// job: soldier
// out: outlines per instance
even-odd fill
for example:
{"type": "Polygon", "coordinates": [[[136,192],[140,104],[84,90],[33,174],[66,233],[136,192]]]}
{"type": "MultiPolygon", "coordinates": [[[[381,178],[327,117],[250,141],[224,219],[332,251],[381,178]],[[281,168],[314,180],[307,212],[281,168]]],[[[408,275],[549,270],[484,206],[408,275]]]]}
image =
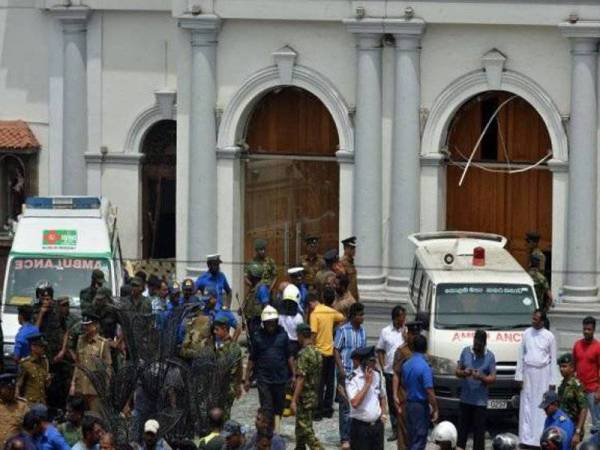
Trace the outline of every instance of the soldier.
{"type": "Polygon", "coordinates": [[[270,297],[269,287],[261,281],[263,276],[263,264],[252,262],[247,269],[248,278],[251,284],[241,309],[241,316],[243,316],[245,324],[248,330],[248,337],[251,338],[260,327],[261,322],[260,317],[263,307],[269,303],[270,297]]]}
{"type": "Polygon", "coordinates": [[[394,355],[393,366],[393,386],[394,404],[396,408],[397,416],[397,450],[406,450],[408,447],[408,434],[406,422],[405,406],[406,398],[406,392],[401,382],[402,378],[402,369],[404,362],[408,360],[412,355],[412,348],[415,337],[419,335],[422,324],[420,321],[406,322],[406,335],[405,342],[396,351],[394,355]]]}
{"type": "Polygon", "coordinates": [[[560,407],[571,419],[575,425],[576,429],[571,444],[574,449],[582,441],[587,412],[587,401],[582,383],[576,378],[573,357],[571,353],[565,353],[557,360],[563,380],[558,388],[558,392],[560,407]]]}
{"type": "Polygon", "coordinates": [[[192,359],[198,356],[202,349],[209,345],[211,334],[211,317],[198,312],[196,314],[190,315],[185,319],[185,324],[184,326],[185,332],[181,346],[180,355],[183,358],[188,359],[192,359]]]}
{"type": "MultiPolygon", "coordinates": [[[[261,282],[265,284],[272,290],[277,279],[277,268],[274,260],[266,255],[267,240],[262,239],[256,239],[254,242],[255,256],[251,262],[255,262],[263,265],[263,274],[261,280],[261,282]]],[[[247,286],[251,288],[251,282],[248,275],[248,268],[245,269],[245,281],[247,286]]]]}
{"type": "Polygon", "coordinates": [[[243,360],[241,347],[231,338],[229,322],[226,317],[221,316],[216,318],[213,324],[214,328],[215,346],[217,357],[225,357],[230,358],[235,362],[232,367],[231,372],[231,377],[229,381],[229,388],[223,409],[225,417],[225,420],[229,420],[233,403],[235,399],[239,399],[242,395],[243,381],[243,360]]]}
{"type": "Polygon", "coordinates": [[[525,238],[528,251],[530,255],[537,255],[539,259],[539,269],[542,274],[545,274],[546,266],[546,259],[544,254],[539,247],[540,235],[537,231],[531,231],[526,233],[525,238]]]}
{"type": "MultiPolygon", "coordinates": [[[[540,309],[546,314],[553,305],[553,299],[549,284],[540,267],[541,261],[538,254],[533,253],[530,255],[529,274],[533,280],[536,293],[540,309]]],[[[548,328],[547,324],[544,325],[548,328]]]]}
{"type": "Polygon", "coordinates": [[[356,301],[359,301],[359,294],[357,284],[357,271],[354,264],[355,252],[356,254],[357,239],[354,235],[341,241],[344,249],[344,254],[340,261],[343,267],[345,272],[348,276],[350,281],[349,290],[356,301]]]}
{"type": "Polygon", "coordinates": [[[234,329],[233,337],[232,338],[236,343],[242,331],[242,327],[231,310],[224,305],[219,311],[217,308],[217,295],[215,290],[209,289],[207,297],[203,301],[204,306],[202,312],[204,315],[209,317],[214,322],[216,318],[222,317],[226,319],[230,328],[234,329]]]}
{"type": "Polygon", "coordinates": [[[298,355],[294,393],[290,407],[293,413],[296,417],[296,425],[295,429],[296,441],[296,450],[304,450],[307,446],[312,450],[324,448],[315,435],[313,427],[313,416],[315,411],[318,406],[318,392],[320,381],[322,357],[319,351],[314,347],[311,329],[309,325],[303,323],[298,325],[296,329],[301,349],[298,355]]]}
{"type": "Polygon", "coordinates": [[[70,390],[70,395],[80,394],[84,396],[90,409],[97,412],[100,412],[100,403],[98,397],[98,393],[87,376],[80,367],[84,367],[90,370],[95,371],[105,367],[107,378],[111,373],[112,360],[110,350],[110,346],[107,340],[98,335],[98,316],[89,313],[82,317],[81,323],[83,328],[83,335],[78,338],[76,349],[76,360],[78,367],[76,367],[74,372],[70,390]]]}
{"type": "Polygon", "coordinates": [[[30,404],[41,403],[46,404],[46,389],[50,383],[49,362],[45,355],[45,350],[46,342],[42,333],[36,333],[28,336],[28,340],[31,348],[31,355],[22,359],[20,363],[20,369],[17,384],[17,392],[21,394],[30,404]]]}
{"type": "Polygon", "coordinates": [[[0,446],[4,447],[4,445],[9,437],[15,434],[19,433],[23,419],[29,408],[28,408],[26,400],[16,396],[16,374],[5,373],[0,376],[0,446]]]}
{"type": "Polygon", "coordinates": [[[119,307],[125,311],[133,312],[141,314],[152,314],[152,308],[150,300],[143,294],[145,282],[142,278],[136,276],[131,279],[131,292],[129,296],[123,298],[119,307]]]}
{"type": "Polygon", "coordinates": [[[80,306],[83,314],[88,311],[87,310],[91,305],[94,299],[97,290],[103,286],[105,282],[105,278],[103,270],[98,269],[94,269],[91,276],[91,282],[89,286],[81,290],[80,295],[80,306]]]}
{"type": "Polygon", "coordinates": [[[301,261],[304,271],[305,283],[309,289],[315,288],[316,282],[316,274],[325,268],[325,262],[322,256],[318,252],[319,237],[313,236],[308,236],[304,239],[306,246],[306,254],[301,256],[301,261]]]}

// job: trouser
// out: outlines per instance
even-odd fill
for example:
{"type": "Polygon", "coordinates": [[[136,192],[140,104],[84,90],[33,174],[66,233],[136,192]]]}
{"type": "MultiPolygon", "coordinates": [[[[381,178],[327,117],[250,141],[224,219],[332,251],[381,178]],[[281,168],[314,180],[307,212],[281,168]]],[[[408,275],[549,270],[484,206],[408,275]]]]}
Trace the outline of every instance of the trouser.
{"type": "Polygon", "coordinates": [[[297,405],[295,430],[296,444],[295,450],[305,450],[307,445],[310,450],[323,450],[324,448],[317,438],[313,428],[313,420],[314,408],[306,408],[301,402],[297,405]]]}
{"type": "Polygon", "coordinates": [[[335,377],[335,363],[334,356],[322,356],[322,362],[321,377],[319,389],[319,404],[317,414],[323,416],[327,416],[333,414],[334,385],[335,377]]]}
{"type": "Polygon", "coordinates": [[[591,430],[591,434],[597,434],[600,429],[600,403],[596,403],[595,392],[586,393],[586,397],[588,405],[588,409],[590,416],[592,424],[591,430]]]}
{"type": "Polygon", "coordinates": [[[273,416],[281,416],[284,408],[285,394],[286,383],[278,384],[267,384],[257,380],[257,385],[259,397],[259,402],[262,409],[273,416]]]}
{"type": "Polygon", "coordinates": [[[385,381],[386,393],[388,405],[388,409],[390,418],[391,425],[393,430],[396,430],[397,426],[397,414],[394,402],[393,389],[393,374],[384,373],[385,381]]]}
{"type": "Polygon", "coordinates": [[[352,450],[383,450],[384,446],[384,426],[381,420],[371,423],[364,422],[356,419],[352,419],[351,430],[351,436],[350,445],[352,450]]]}
{"type": "Polygon", "coordinates": [[[351,428],[352,420],[350,416],[350,406],[347,399],[343,396],[339,395],[339,426],[340,442],[346,442],[350,441],[351,435],[351,428]]]}
{"type": "Polygon", "coordinates": [[[407,427],[409,439],[409,450],[424,450],[427,443],[427,438],[430,420],[429,404],[425,401],[421,402],[416,402],[408,401],[406,404],[407,427]]]}
{"type": "Polygon", "coordinates": [[[484,406],[478,406],[460,402],[459,407],[458,436],[457,447],[465,450],[469,432],[473,431],[473,450],[484,450],[485,446],[485,437],[487,408],[484,406]]]}
{"type": "Polygon", "coordinates": [[[397,415],[397,424],[396,428],[397,432],[397,450],[407,450],[409,442],[408,435],[406,415],[405,410],[406,406],[405,403],[402,407],[402,412],[397,415]]]}

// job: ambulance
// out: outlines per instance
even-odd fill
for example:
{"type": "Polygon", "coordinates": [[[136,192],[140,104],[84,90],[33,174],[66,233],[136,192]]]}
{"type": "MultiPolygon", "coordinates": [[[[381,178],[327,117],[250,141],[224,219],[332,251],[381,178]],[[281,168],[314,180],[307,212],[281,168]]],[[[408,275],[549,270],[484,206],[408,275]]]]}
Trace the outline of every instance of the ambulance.
{"type": "Polygon", "coordinates": [[[13,353],[14,339],[19,327],[17,316],[17,306],[35,303],[35,290],[39,282],[45,281],[53,285],[55,298],[69,297],[72,311],[77,314],[79,306],[79,292],[90,284],[92,271],[97,268],[104,272],[107,287],[116,295],[120,289],[122,277],[120,245],[117,229],[116,212],[105,198],[72,196],[56,197],[28,197],[19,218],[11,249],[8,257],[2,294],[2,326],[4,334],[4,355],[13,353]]]}
{"type": "Polygon", "coordinates": [[[505,248],[507,238],[495,234],[467,232],[434,232],[410,235],[409,240],[417,246],[409,283],[409,297],[415,309],[417,318],[423,322],[428,341],[428,358],[434,373],[434,388],[441,414],[448,416],[455,415],[458,411],[461,381],[454,374],[463,347],[472,345],[475,332],[479,328],[488,332],[487,347],[494,353],[496,361],[497,381],[489,387],[488,410],[493,413],[514,414],[518,406],[519,389],[514,379],[517,359],[523,331],[530,326],[532,314],[538,304],[532,279],[529,275],[505,248]]]}

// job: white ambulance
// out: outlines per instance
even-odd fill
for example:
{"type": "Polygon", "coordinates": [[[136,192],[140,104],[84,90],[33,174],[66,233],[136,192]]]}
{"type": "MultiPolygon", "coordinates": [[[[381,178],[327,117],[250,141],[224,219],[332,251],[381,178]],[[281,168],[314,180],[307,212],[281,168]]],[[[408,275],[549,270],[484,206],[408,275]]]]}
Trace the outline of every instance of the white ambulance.
{"type": "Polygon", "coordinates": [[[488,410],[513,413],[519,391],[514,380],[517,358],[523,331],[530,326],[532,313],[537,307],[533,280],[505,248],[506,238],[495,234],[464,232],[434,232],[410,235],[409,239],[417,246],[409,284],[409,296],[419,319],[424,323],[429,345],[429,360],[434,372],[434,388],[441,412],[446,415],[452,415],[457,412],[460,395],[460,380],[455,377],[457,362],[464,347],[472,345],[475,329],[485,329],[488,335],[488,347],[495,355],[497,370],[497,382],[490,387],[488,410]]]}
{"type": "Polygon", "coordinates": [[[19,218],[12,246],[8,258],[2,295],[2,326],[4,334],[4,354],[12,354],[15,336],[18,330],[17,311],[18,305],[34,303],[36,286],[42,279],[53,285],[55,298],[69,296],[71,306],[77,312],[80,290],[90,285],[92,271],[97,268],[104,272],[107,287],[116,295],[120,289],[122,277],[120,246],[116,223],[116,211],[111,208],[107,199],[94,197],[31,197],[27,199],[22,213],[19,218]]]}

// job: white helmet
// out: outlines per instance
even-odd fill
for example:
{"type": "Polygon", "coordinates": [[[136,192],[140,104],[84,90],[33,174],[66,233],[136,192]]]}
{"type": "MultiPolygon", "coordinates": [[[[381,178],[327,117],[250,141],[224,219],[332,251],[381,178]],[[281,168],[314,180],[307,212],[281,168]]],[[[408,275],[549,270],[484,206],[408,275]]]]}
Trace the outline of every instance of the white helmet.
{"type": "Polygon", "coordinates": [[[271,320],[276,320],[280,317],[277,311],[273,306],[269,305],[267,305],[263,310],[261,314],[261,321],[263,322],[271,320]]]}
{"type": "Polygon", "coordinates": [[[451,422],[447,421],[443,421],[436,425],[433,430],[431,436],[431,440],[434,442],[450,442],[452,448],[455,448],[457,444],[457,430],[455,426],[451,422]]]}
{"type": "Polygon", "coordinates": [[[300,297],[300,292],[296,285],[290,284],[284,289],[283,294],[283,300],[290,300],[296,302],[294,303],[299,303],[300,297]]]}

